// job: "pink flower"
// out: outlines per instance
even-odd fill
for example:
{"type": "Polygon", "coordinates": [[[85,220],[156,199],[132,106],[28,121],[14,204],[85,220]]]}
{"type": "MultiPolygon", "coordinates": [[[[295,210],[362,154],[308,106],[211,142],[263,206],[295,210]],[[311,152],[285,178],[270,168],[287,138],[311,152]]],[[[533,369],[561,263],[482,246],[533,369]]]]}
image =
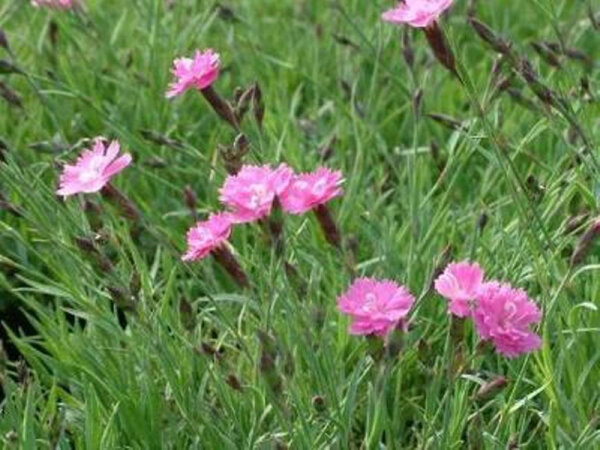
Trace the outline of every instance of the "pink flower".
{"type": "Polygon", "coordinates": [[[187,58],[178,58],[174,60],[172,72],[176,79],[176,81],[170,84],[165,97],[169,98],[180,95],[188,89],[193,88],[201,90],[207,88],[217,79],[220,69],[220,56],[211,49],[202,52],[197,50],[193,59],[187,58]]]}
{"type": "Polygon", "coordinates": [[[208,220],[198,223],[187,232],[187,241],[188,249],[181,259],[184,261],[191,261],[204,258],[214,250],[220,247],[229,237],[231,233],[232,223],[230,213],[217,213],[210,216],[208,220]]]}
{"type": "Polygon", "coordinates": [[[406,0],[400,3],[394,8],[383,13],[382,20],[393,23],[406,23],[411,26],[419,28],[427,27],[437,20],[442,13],[451,6],[454,0],[406,0]]]}
{"type": "Polygon", "coordinates": [[[460,317],[467,317],[472,315],[472,306],[476,299],[477,294],[480,287],[483,282],[484,272],[477,263],[471,263],[464,261],[462,262],[449,264],[444,271],[435,281],[434,285],[437,292],[449,300],[448,312],[460,317]]]}
{"type": "Polygon", "coordinates": [[[31,0],[31,4],[35,7],[50,7],[62,9],[70,9],[76,5],[76,0],[31,0]]]}
{"type": "Polygon", "coordinates": [[[415,300],[407,289],[390,280],[378,280],[370,278],[359,278],[353,282],[347,292],[337,299],[338,309],[342,312],[351,316],[352,322],[349,330],[351,334],[362,335],[372,335],[383,336],[398,326],[408,313],[415,300]]]}
{"type": "Polygon", "coordinates": [[[509,285],[496,282],[489,282],[482,286],[477,296],[477,306],[473,314],[477,331],[483,340],[491,339],[498,352],[508,357],[516,357],[523,353],[532,351],[540,347],[541,343],[540,337],[529,330],[529,325],[541,321],[541,313],[536,304],[529,299],[525,291],[516,289],[509,285]]]}
{"type": "Polygon", "coordinates": [[[230,207],[233,213],[233,222],[238,223],[250,222],[265,217],[270,213],[275,196],[281,196],[292,180],[293,172],[287,165],[281,164],[276,170],[268,166],[256,166],[246,165],[235,175],[229,175],[220,191],[220,201],[230,207]]]}
{"type": "Polygon", "coordinates": [[[127,154],[117,157],[120,150],[119,142],[115,140],[106,149],[103,139],[97,137],[92,150],[86,149],[79,157],[74,165],[65,165],[60,176],[60,187],[56,193],[66,197],[78,193],[87,193],[98,192],[110,181],[111,177],[118,173],[130,164],[132,160],[131,154],[127,154]]]}
{"type": "Polygon", "coordinates": [[[343,183],[342,173],[339,171],[332,171],[326,168],[322,167],[311,173],[297,175],[293,179],[289,186],[281,195],[281,201],[283,209],[287,212],[293,214],[301,214],[329,201],[329,200],[342,194],[344,190],[339,186],[343,183]]]}

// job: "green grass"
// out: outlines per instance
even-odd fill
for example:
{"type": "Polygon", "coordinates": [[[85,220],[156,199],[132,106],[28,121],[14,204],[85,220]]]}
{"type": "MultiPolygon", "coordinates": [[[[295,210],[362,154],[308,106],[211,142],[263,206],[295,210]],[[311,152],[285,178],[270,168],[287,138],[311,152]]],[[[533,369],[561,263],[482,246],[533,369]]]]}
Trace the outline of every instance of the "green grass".
{"type": "Polygon", "coordinates": [[[260,0],[231,3],[238,21],[223,21],[210,1],[179,0],[167,11],[163,0],[87,1],[85,16],[34,9],[25,0],[0,4],[0,26],[7,34],[17,64],[26,74],[0,74],[0,79],[21,97],[23,109],[0,102],[0,136],[9,148],[0,170],[0,191],[23,213],[21,218],[0,210],[0,305],[23,307],[36,332],[8,331],[24,360],[3,360],[0,436],[7,448],[342,448],[535,448],[600,448],[600,389],[600,248],[596,242],[581,265],[570,267],[569,258],[589,220],[573,232],[566,229],[568,219],[586,210],[594,218],[600,208],[599,32],[592,28],[584,3],[565,0],[478,2],[477,16],[514,43],[514,49],[533,63],[543,83],[566,99],[567,114],[542,103],[517,75],[513,83],[534,106],[529,110],[504,93],[494,97],[490,72],[495,56],[466,22],[467,1],[459,0],[443,23],[466,84],[462,85],[434,60],[421,32],[411,31],[417,61],[412,71],[402,59],[400,30],[378,20],[389,2],[260,0]],[[325,164],[346,174],[345,195],[331,204],[345,238],[358,241],[354,263],[357,274],[391,278],[408,286],[419,299],[400,353],[380,360],[372,343],[347,334],[348,321],[337,312],[335,299],[352,282],[341,255],[326,244],[313,216],[285,217],[286,259],[295,264],[307,288],[302,294],[286,278],[282,260],[269,247],[257,226],[236,227],[231,241],[253,287],[243,292],[210,260],[188,265],[181,263],[186,231],[194,222],[181,197],[186,184],[197,194],[199,214],[215,210],[225,173],[216,149],[235,137],[199,96],[191,92],[171,102],[164,99],[172,59],[206,46],[220,51],[225,69],[215,88],[224,95],[257,80],[263,89],[267,109],[263,132],[249,119],[242,125],[253,146],[247,162],[285,162],[305,172],[322,164],[318,149],[336,135],[333,157],[325,164]],[[465,327],[465,368],[453,373],[454,354],[445,302],[428,288],[448,245],[453,259],[476,259],[490,275],[524,287],[544,310],[542,350],[510,361],[487,349],[477,352],[477,340],[470,324],[465,327]],[[85,197],[101,207],[101,213],[84,213],[77,197],[64,202],[54,195],[60,164],[73,160],[81,149],[80,139],[100,135],[116,138],[134,155],[134,165],[118,175],[115,183],[139,206],[144,220],[137,242],[116,208],[96,194],[85,197]],[[532,50],[531,41],[560,41],[596,59],[590,66],[563,57],[561,69],[552,68],[532,50]],[[102,237],[97,246],[115,265],[109,273],[77,246],[76,238],[94,236],[100,223],[102,237]],[[122,329],[111,290],[130,291],[136,306],[122,329]],[[507,387],[484,401],[472,398],[482,384],[500,375],[509,379],[507,387]],[[144,139],[140,130],[152,130],[183,142],[181,149],[161,146],[144,139]],[[461,131],[450,130],[425,115],[438,112],[465,122],[461,131]],[[580,126],[590,145],[586,152],[582,139],[569,137],[573,122],[580,126]],[[423,89],[421,111],[413,109],[413,96],[423,89]],[[580,78],[588,78],[591,94],[581,95],[580,78]],[[273,369],[264,371],[264,357],[275,357],[273,369]],[[227,384],[230,376],[238,377],[241,392],[227,384]],[[334,39],[337,34],[356,44],[343,46],[334,39]],[[437,161],[431,151],[431,141],[439,146],[437,161]],[[478,227],[482,213],[488,217],[485,228],[478,227]],[[56,27],[56,44],[48,37],[56,27]]]}

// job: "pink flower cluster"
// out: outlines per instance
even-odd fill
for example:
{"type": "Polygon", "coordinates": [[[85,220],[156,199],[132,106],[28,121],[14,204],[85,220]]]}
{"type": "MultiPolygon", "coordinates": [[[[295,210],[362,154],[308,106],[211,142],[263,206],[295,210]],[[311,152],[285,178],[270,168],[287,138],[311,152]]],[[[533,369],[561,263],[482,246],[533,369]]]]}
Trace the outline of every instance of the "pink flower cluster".
{"type": "Polygon", "coordinates": [[[405,0],[404,2],[400,2],[396,7],[383,13],[382,20],[393,23],[405,23],[413,27],[424,28],[428,27],[434,23],[444,11],[448,9],[452,4],[454,0],[405,0]]]}
{"type": "Polygon", "coordinates": [[[531,301],[525,291],[513,287],[507,284],[494,281],[484,282],[484,273],[478,264],[466,262],[450,263],[445,270],[435,281],[434,285],[437,292],[449,301],[448,312],[459,317],[474,319],[476,331],[483,340],[491,340],[499,353],[512,358],[539,348],[541,344],[541,338],[530,330],[528,326],[540,322],[542,315],[535,302],[531,301]]]}
{"type": "MultiPolygon", "coordinates": [[[[531,325],[539,322],[542,316],[539,309],[523,290],[495,281],[484,282],[484,273],[478,264],[465,261],[448,265],[444,272],[435,280],[435,290],[449,301],[448,312],[462,318],[473,318],[477,332],[482,339],[492,341],[497,351],[507,357],[512,358],[537,349],[541,344],[541,338],[529,329],[531,325]]],[[[394,329],[403,327],[407,315],[415,300],[407,288],[389,280],[378,280],[370,278],[359,278],[353,282],[348,290],[337,299],[338,309],[351,317],[350,334],[384,336],[394,329]]]]}
{"type": "Polygon", "coordinates": [[[337,299],[338,308],[341,312],[350,315],[352,321],[349,330],[350,334],[384,336],[397,327],[404,328],[405,324],[403,321],[414,303],[415,299],[408,289],[390,280],[378,280],[371,278],[359,278],[353,282],[348,291],[337,299]]]}
{"type": "Polygon", "coordinates": [[[99,137],[95,139],[93,149],[85,149],[73,165],[65,165],[59,181],[60,186],[56,193],[65,197],[79,193],[91,193],[100,191],[106,185],[107,185],[112,177],[121,171],[131,163],[132,159],[131,154],[125,154],[119,157],[120,146],[117,140],[111,142],[107,149],[103,138],[99,137]]]}
{"type": "MultiPolygon", "coordinates": [[[[213,223],[215,217],[219,217],[219,224],[229,223],[229,228],[233,224],[248,223],[266,218],[271,212],[276,198],[279,199],[282,209],[291,214],[301,214],[317,207],[342,194],[341,185],[343,181],[341,172],[322,168],[312,173],[302,174],[295,174],[290,167],[281,163],[278,167],[245,165],[236,175],[229,175],[220,190],[220,200],[228,209],[227,213],[213,216],[213,223]]],[[[188,234],[188,250],[183,259],[187,261],[204,258],[212,250],[219,247],[228,236],[230,232],[224,233],[213,232],[214,223],[209,224],[210,220],[206,222],[199,222],[188,234]],[[202,238],[198,239],[199,234],[202,238]]]]}
{"type": "Polygon", "coordinates": [[[176,81],[170,84],[169,89],[166,93],[166,97],[169,98],[177,96],[192,88],[200,90],[208,88],[218,77],[220,70],[220,55],[211,49],[209,49],[204,52],[197,50],[193,58],[179,58],[174,60],[172,72],[176,79],[176,81]]]}
{"type": "Polygon", "coordinates": [[[31,4],[35,7],[48,7],[62,9],[68,9],[73,8],[76,4],[76,0],[31,0],[31,4]]]}

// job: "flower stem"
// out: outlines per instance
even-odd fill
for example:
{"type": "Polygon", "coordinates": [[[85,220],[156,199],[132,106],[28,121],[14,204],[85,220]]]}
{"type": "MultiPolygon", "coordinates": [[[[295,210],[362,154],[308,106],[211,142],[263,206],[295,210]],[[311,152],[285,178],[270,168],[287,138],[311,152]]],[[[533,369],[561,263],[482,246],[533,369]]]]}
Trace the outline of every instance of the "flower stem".
{"type": "Polygon", "coordinates": [[[222,246],[212,251],[212,254],[215,259],[230,275],[240,287],[245,288],[249,287],[248,279],[245,273],[233,255],[225,246],[222,246]]]}
{"type": "Polygon", "coordinates": [[[200,91],[204,97],[219,116],[233,127],[236,131],[240,131],[239,124],[232,106],[215,91],[212,86],[208,86],[200,91]]]}
{"type": "Polygon", "coordinates": [[[454,55],[449,45],[448,44],[443,32],[436,21],[431,25],[423,29],[425,33],[427,41],[432,49],[435,56],[441,64],[451,72],[461,81],[460,77],[456,69],[456,65],[454,55]]]}
{"type": "Polygon", "coordinates": [[[114,200],[118,205],[121,209],[125,217],[130,220],[137,223],[140,219],[140,215],[135,205],[124,193],[119,190],[114,186],[109,183],[102,188],[101,193],[104,197],[110,200],[114,200]]]}
{"type": "Polygon", "coordinates": [[[274,200],[271,213],[265,221],[263,225],[269,236],[272,245],[277,256],[283,256],[285,248],[284,233],[284,219],[282,207],[278,197],[276,196],[274,200]]]}
{"type": "Polygon", "coordinates": [[[326,205],[319,205],[313,210],[324,233],[326,240],[332,245],[340,249],[341,249],[341,236],[338,228],[329,210],[326,205]]]}
{"type": "Polygon", "coordinates": [[[448,374],[451,379],[461,374],[465,367],[465,357],[466,359],[465,350],[465,319],[453,316],[452,315],[451,320],[449,335],[450,333],[450,346],[451,350],[450,359],[448,367],[448,374]]]}

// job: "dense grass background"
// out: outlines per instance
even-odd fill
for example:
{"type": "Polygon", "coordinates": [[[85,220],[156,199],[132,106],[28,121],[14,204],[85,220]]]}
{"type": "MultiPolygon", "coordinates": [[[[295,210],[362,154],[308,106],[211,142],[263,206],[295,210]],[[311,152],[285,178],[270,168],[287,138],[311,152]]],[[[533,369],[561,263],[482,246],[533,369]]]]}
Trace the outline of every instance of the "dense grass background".
{"type": "Polygon", "coordinates": [[[163,0],[86,1],[85,15],[33,9],[26,0],[0,3],[0,25],[8,37],[14,58],[2,48],[2,58],[21,67],[25,74],[0,74],[2,83],[20,96],[22,107],[0,102],[0,131],[6,163],[0,165],[0,189],[21,217],[0,210],[0,305],[5,332],[1,371],[3,392],[0,438],[8,448],[474,448],[600,448],[600,247],[596,242],[580,265],[570,266],[569,256],[600,207],[599,33],[586,13],[592,2],[565,0],[476,2],[476,15],[514,43],[514,48],[539,71],[541,81],[563,98],[588,141],[588,148],[561,113],[539,101],[518,75],[512,85],[528,102],[497,92],[491,70],[496,57],[466,22],[467,2],[458,0],[443,23],[458,60],[464,87],[435,61],[421,32],[410,31],[416,61],[412,70],[402,58],[401,29],[379,22],[379,15],[391,2],[259,0],[229,3],[230,11],[201,0],[175,0],[170,10],[163,0]],[[170,102],[164,99],[172,59],[209,46],[220,52],[225,69],[215,88],[225,95],[256,80],[262,87],[267,108],[263,132],[249,119],[242,126],[253,144],[248,162],[286,162],[299,171],[312,170],[323,162],[319,150],[336,136],[328,166],[344,170],[347,193],[331,204],[350,248],[344,257],[326,244],[312,216],[286,218],[286,259],[296,266],[307,288],[301,292],[285,275],[282,260],[274,254],[256,226],[237,227],[231,240],[253,286],[243,292],[210,260],[186,266],[180,262],[186,230],[194,223],[181,194],[187,184],[197,194],[199,214],[219,208],[217,191],[225,175],[216,144],[229,144],[235,136],[194,92],[170,102]],[[544,309],[542,350],[512,361],[480,348],[469,323],[465,328],[465,356],[460,371],[445,302],[428,289],[435,269],[452,258],[478,260],[490,275],[526,288],[544,309]],[[392,278],[407,285],[419,298],[400,352],[378,360],[375,344],[347,334],[347,320],[336,311],[335,299],[352,281],[343,260],[350,258],[358,274],[392,278]],[[101,210],[84,212],[81,199],[59,200],[54,194],[60,165],[75,158],[87,136],[117,137],[136,162],[117,177],[116,184],[138,204],[144,219],[136,243],[118,210],[95,194],[86,197],[101,210]],[[549,40],[583,52],[593,61],[587,64],[561,55],[561,68],[552,68],[529,44],[549,40]],[[97,249],[113,262],[114,271],[103,270],[94,254],[80,248],[81,238],[95,238],[97,249]],[[480,386],[499,376],[507,378],[508,386],[488,398],[474,399],[480,386]],[[181,141],[181,147],[162,145],[144,138],[144,129],[181,141]],[[428,113],[442,113],[464,123],[453,130],[427,117],[428,113]],[[571,218],[584,212],[589,214],[574,228],[571,218]],[[413,101],[422,90],[420,109],[413,101]],[[135,304],[124,312],[117,305],[135,304]]]}

